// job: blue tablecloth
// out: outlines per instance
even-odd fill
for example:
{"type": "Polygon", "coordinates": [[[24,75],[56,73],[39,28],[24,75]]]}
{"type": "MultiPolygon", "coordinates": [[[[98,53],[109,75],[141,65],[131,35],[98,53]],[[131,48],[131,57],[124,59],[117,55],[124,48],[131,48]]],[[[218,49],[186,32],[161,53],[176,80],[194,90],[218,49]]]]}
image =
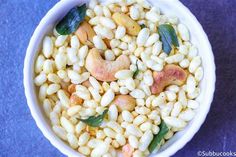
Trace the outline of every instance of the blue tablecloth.
{"type": "MultiPolygon", "coordinates": [[[[36,125],[27,106],[23,88],[23,63],[26,50],[29,40],[33,32],[40,20],[45,14],[57,1],[55,0],[0,0],[0,157],[63,157],[63,155],[46,140],[36,125]]],[[[198,151],[236,151],[236,95],[236,42],[236,33],[235,29],[236,23],[236,0],[181,0],[197,17],[203,26],[212,44],[217,68],[217,74],[216,91],[211,110],[204,124],[200,130],[188,144],[173,156],[182,157],[197,156],[198,151]]]]}

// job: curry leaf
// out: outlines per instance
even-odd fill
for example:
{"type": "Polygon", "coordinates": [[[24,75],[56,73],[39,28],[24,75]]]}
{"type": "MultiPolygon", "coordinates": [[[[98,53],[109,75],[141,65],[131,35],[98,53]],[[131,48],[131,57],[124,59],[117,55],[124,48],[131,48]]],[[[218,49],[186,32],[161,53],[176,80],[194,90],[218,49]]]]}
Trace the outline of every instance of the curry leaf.
{"type": "Polygon", "coordinates": [[[139,70],[138,69],[134,72],[133,77],[134,78],[136,78],[137,74],[138,76],[139,70]]]}
{"type": "Polygon", "coordinates": [[[148,148],[150,153],[152,153],[155,148],[159,145],[161,141],[167,133],[168,133],[169,129],[163,120],[160,125],[160,130],[157,135],[154,135],[154,137],[148,148]]]}
{"type": "Polygon", "coordinates": [[[56,25],[56,29],[59,34],[62,35],[67,35],[72,33],[76,31],[78,28],[81,22],[84,20],[86,12],[86,4],[80,5],[82,6],[72,8],[60,22],[56,25]]]}
{"type": "Polygon", "coordinates": [[[108,109],[104,110],[104,111],[101,115],[95,116],[91,116],[87,119],[81,119],[79,120],[85,123],[90,126],[95,127],[97,127],[101,125],[104,118],[108,111],[108,109]]]}
{"type": "Polygon", "coordinates": [[[139,72],[138,65],[137,64],[138,60],[137,59],[136,64],[137,69],[133,74],[133,78],[137,78],[135,77],[137,76],[139,72]]]}
{"type": "Polygon", "coordinates": [[[176,33],[173,27],[169,24],[163,24],[158,27],[158,31],[160,35],[160,38],[163,44],[163,51],[168,54],[171,52],[172,48],[172,46],[178,47],[179,45],[176,33]]]}
{"type": "Polygon", "coordinates": [[[146,25],[144,24],[142,24],[140,25],[141,29],[146,28],[146,25]]]}

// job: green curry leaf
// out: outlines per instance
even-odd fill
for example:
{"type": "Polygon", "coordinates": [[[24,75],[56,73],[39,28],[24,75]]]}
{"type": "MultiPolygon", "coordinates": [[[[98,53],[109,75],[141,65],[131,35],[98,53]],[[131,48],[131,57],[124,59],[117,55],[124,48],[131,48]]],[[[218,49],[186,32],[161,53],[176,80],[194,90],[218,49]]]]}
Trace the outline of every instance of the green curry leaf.
{"type": "Polygon", "coordinates": [[[141,29],[146,28],[146,25],[144,24],[142,24],[140,25],[141,29]]]}
{"type": "Polygon", "coordinates": [[[65,16],[56,26],[56,31],[61,35],[67,35],[72,33],[76,31],[78,28],[80,24],[84,19],[86,14],[86,4],[83,4],[83,5],[72,8],[65,16]]]}
{"type": "Polygon", "coordinates": [[[92,127],[97,127],[101,125],[103,121],[103,120],[106,115],[108,111],[108,109],[104,110],[104,111],[101,115],[95,116],[91,116],[87,119],[80,119],[80,121],[81,121],[92,127]]]}
{"type": "Polygon", "coordinates": [[[137,76],[139,72],[138,65],[137,66],[138,59],[136,62],[136,66],[137,68],[135,72],[133,74],[133,78],[137,78],[135,77],[137,76]]]}
{"type": "Polygon", "coordinates": [[[137,74],[138,76],[139,70],[138,69],[134,72],[133,77],[134,78],[136,78],[137,74]]]}
{"type": "Polygon", "coordinates": [[[179,45],[176,33],[173,27],[169,24],[163,24],[158,27],[158,31],[160,35],[160,38],[163,44],[163,51],[168,54],[171,52],[172,48],[172,46],[178,47],[179,45]]]}
{"type": "Polygon", "coordinates": [[[160,125],[160,130],[157,135],[154,135],[154,137],[148,148],[148,149],[151,154],[160,143],[161,141],[167,133],[168,133],[169,129],[163,120],[160,125]]]}

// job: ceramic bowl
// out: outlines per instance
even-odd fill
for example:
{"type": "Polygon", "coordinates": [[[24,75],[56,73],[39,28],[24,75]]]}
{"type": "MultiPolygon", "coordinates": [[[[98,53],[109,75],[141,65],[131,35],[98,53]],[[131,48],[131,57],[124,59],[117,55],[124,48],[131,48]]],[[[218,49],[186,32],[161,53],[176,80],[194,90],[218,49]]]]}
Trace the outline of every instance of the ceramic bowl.
{"type": "MultiPolygon", "coordinates": [[[[204,69],[204,75],[203,79],[200,84],[201,93],[197,99],[200,103],[200,106],[194,119],[189,123],[185,129],[179,132],[172,137],[156,154],[152,154],[151,156],[156,156],[165,157],[170,156],[174,154],[179,150],[185,146],[192,138],[197,132],[205,120],[210,108],[211,103],[213,99],[213,95],[215,88],[215,69],[214,58],[210,43],[207,36],[202,27],[195,17],[180,1],[176,0],[148,0],[152,5],[159,7],[164,14],[169,15],[174,15],[178,17],[180,21],[186,25],[189,28],[191,36],[191,42],[198,47],[200,55],[202,59],[202,65],[204,69]]],[[[45,35],[52,33],[53,27],[70,9],[87,1],[83,0],[62,0],[55,5],[43,18],[37,27],[31,38],[27,51],[25,58],[24,67],[24,81],[25,93],[27,100],[28,105],[30,109],[32,115],[37,125],[44,135],[52,144],[54,146],[64,154],[71,157],[77,157],[81,155],[70,147],[56,136],[51,127],[50,123],[48,119],[45,115],[41,106],[38,101],[37,96],[37,92],[34,83],[34,62],[37,55],[38,51],[41,47],[42,40],[45,35]]]]}

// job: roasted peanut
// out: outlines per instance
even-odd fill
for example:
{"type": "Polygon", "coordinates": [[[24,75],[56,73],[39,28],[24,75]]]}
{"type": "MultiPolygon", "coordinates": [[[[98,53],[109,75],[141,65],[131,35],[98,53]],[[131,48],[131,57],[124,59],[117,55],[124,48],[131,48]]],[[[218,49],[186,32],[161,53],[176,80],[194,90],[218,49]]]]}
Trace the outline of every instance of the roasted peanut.
{"type": "Polygon", "coordinates": [[[110,104],[115,104],[117,107],[119,112],[120,112],[124,111],[122,110],[133,111],[135,107],[136,101],[134,98],[129,95],[119,95],[115,96],[115,97],[112,103],[110,104]]]}
{"type": "Polygon", "coordinates": [[[76,85],[74,84],[70,84],[68,87],[68,92],[71,94],[75,92],[76,90],[76,85]]]}
{"type": "Polygon", "coordinates": [[[106,38],[104,39],[103,40],[107,47],[108,48],[110,49],[111,48],[110,44],[110,40],[106,38]]]}
{"type": "Polygon", "coordinates": [[[72,94],[70,97],[70,102],[71,106],[76,105],[81,105],[83,103],[83,99],[82,99],[75,94],[72,94]]]}
{"type": "Polygon", "coordinates": [[[130,144],[127,144],[122,147],[122,151],[123,157],[132,157],[133,151],[134,153],[134,148],[131,147],[130,144]]]}
{"type": "Polygon", "coordinates": [[[98,128],[96,127],[91,127],[87,125],[86,127],[86,131],[92,136],[95,136],[97,131],[98,131],[98,128]]]}
{"type": "Polygon", "coordinates": [[[87,80],[83,82],[82,85],[88,88],[92,86],[88,80],[87,80]]]}

